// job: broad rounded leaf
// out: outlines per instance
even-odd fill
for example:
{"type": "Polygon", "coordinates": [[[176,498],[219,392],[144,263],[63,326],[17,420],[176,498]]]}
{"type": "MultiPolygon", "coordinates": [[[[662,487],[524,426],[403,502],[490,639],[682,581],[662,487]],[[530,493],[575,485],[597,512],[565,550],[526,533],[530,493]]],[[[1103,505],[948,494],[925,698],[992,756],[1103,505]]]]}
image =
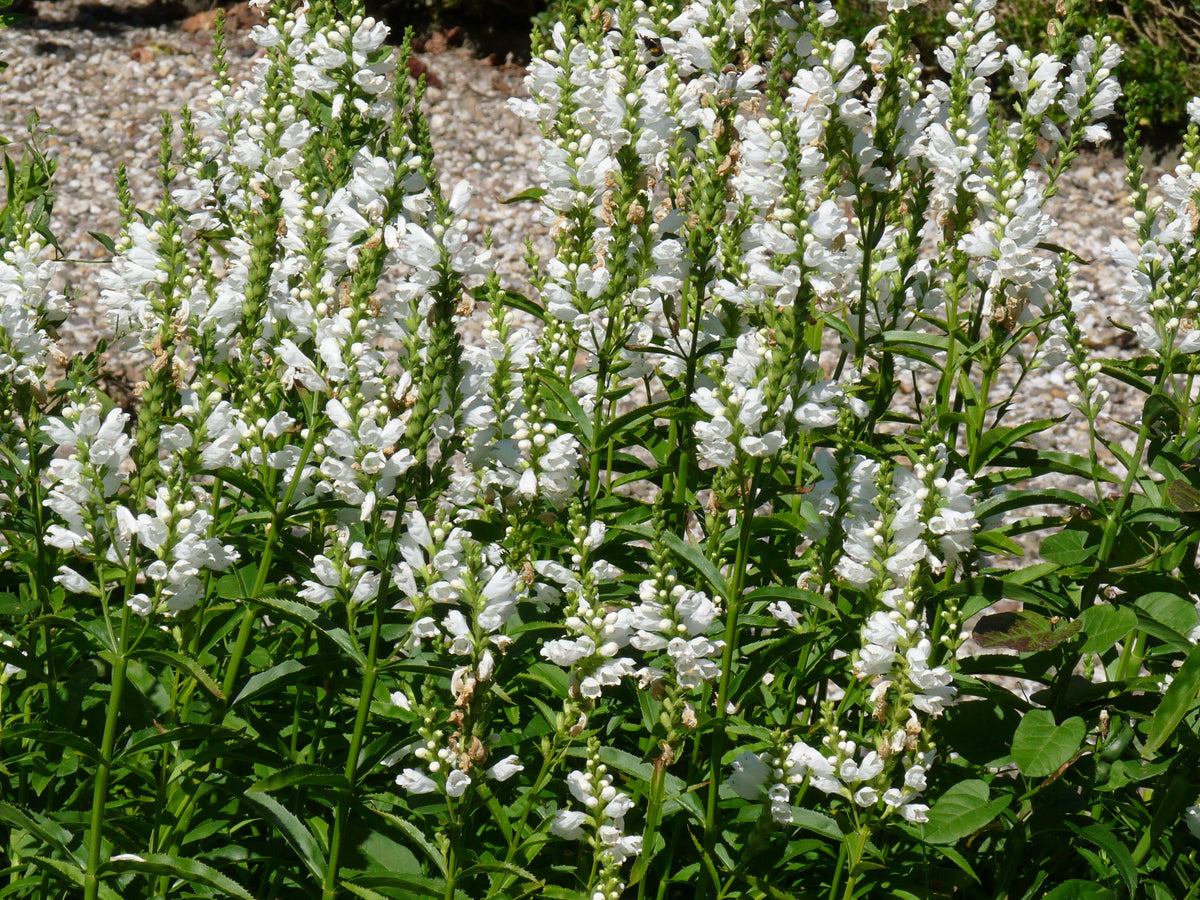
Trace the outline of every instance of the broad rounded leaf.
{"type": "Polygon", "coordinates": [[[1055,725],[1053,715],[1049,710],[1035,709],[1026,713],[1016,730],[1012,750],[1012,756],[1021,772],[1028,777],[1039,778],[1046,777],[1056,772],[1073,757],[1080,747],[1086,734],[1086,726],[1082,718],[1072,717],[1060,725],[1055,725]]]}

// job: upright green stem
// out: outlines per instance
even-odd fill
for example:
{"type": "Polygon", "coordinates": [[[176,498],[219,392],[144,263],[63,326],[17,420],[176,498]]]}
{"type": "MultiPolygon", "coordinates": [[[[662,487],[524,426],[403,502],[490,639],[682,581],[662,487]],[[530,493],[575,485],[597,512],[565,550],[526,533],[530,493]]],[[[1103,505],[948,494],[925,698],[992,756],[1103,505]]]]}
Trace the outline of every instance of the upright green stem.
{"type": "Polygon", "coordinates": [[[88,861],[85,873],[84,900],[97,900],[100,885],[99,872],[103,842],[103,821],[112,766],[114,748],[119,726],[120,706],[125,684],[127,667],[127,643],[129,628],[130,611],[127,603],[122,610],[121,632],[112,669],[110,694],[107,709],[99,763],[96,771],[88,843],[88,861]]]}
{"type": "MultiPolygon", "coordinates": [[[[362,746],[378,671],[378,660],[384,607],[390,586],[391,564],[403,525],[403,503],[398,503],[386,554],[383,563],[379,589],[373,605],[371,628],[363,674],[362,686],[353,730],[344,768],[345,785],[338,800],[322,892],[322,900],[333,900],[336,895],[342,845],[349,815],[350,805],[358,776],[359,757],[362,746]]],[[[447,879],[452,880],[454,876],[448,867],[447,879]]]]}
{"type": "MultiPolygon", "coordinates": [[[[758,484],[762,466],[761,459],[756,459],[742,507],[737,548],[731,569],[721,668],[716,701],[716,727],[712,729],[712,738],[704,835],[704,854],[711,859],[717,836],[717,810],[721,776],[722,759],[726,748],[725,720],[737,644],[738,627],[744,589],[754,513],[757,504],[758,484]]],[[[707,881],[701,881],[699,897],[707,898],[710,886],[707,881]]]]}
{"type": "Polygon", "coordinates": [[[222,689],[227,703],[232,696],[258,613],[257,603],[252,602],[260,596],[266,585],[279,537],[317,439],[317,408],[320,394],[311,392],[307,401],[306,418],[308,426],[308,434],[294,468],[293,475],[283,497],[276,507],[266,538],[255,581],[244,609],[238,633],[222,685],[222,689]]]}
{"type": "Polygon", "coordinates": [[[858,872],[870,834],[870,829],[865,825],[860,825],[850,844],[849,862],[846,883],[843,893],[843,900],[854,900],[858,872]]]}

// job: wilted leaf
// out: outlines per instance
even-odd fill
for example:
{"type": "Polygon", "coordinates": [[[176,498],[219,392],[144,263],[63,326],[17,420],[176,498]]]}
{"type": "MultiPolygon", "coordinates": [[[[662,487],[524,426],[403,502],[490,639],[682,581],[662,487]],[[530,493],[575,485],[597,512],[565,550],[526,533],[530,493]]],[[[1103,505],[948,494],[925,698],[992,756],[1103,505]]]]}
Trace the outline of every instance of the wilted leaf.
{"type": "Polygon", "coordinates": [[[1015,611],[994,614],[984,617],[976,624],[973,634],[975,641],[985,649],[1012,649],[1021,652],[1037,652],[1049,649],[1072,637],[1080,631],[1082,623],[1078,620],[1061,623],[1029,611],[1015,611]]]}

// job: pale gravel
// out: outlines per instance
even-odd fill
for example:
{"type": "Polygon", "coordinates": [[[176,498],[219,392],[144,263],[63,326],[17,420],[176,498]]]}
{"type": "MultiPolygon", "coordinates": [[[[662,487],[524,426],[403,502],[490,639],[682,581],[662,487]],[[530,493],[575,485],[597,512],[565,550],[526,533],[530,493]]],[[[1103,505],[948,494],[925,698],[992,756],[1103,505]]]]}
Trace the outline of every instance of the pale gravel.
{"type": "MultiPolygon", "coordinates": [[[[102,259],[107,253],[87,232],[116,233],[119,223],[113,176],[119,164],[127,166],[136,205],[152,209],[160,191],[155,174],[161,109],[176,113],[185,103],[201,109],[211,77],[211,35],[205,32],[186,33],[173,26],[87,28],[73,21],[77,0],[37,0],[39,18],[27,27],[0,29],[0,57],[10,65],[0,76],[0,134],[19,140],[25,118],[35,109],[49,134],[42,144],[58,161],[53,229],[72,262],[64,267],[63,286],[74,295],[76,311],[62,332],[69,351],[88,349],[108,328],[98,307],[97,265],[83,261],[102,259]]],[[[524,95],[520,67],[483,65],[463,48],[421,58],[444,85],[428,89],[425,107],[433,134],[439,168],[447,189],[465,177],[477,190],[468,211],[476,239],[490,228],[496,269],[506,286],[521,289],[526,283],[523,243],[529,237],[545,247],[545,227],[536,223],[533,204],[503,205],[501,200],[537,183],[537,132],[506,108],[508,98],[524,95]]],[[[1062,225],[1053,240],[1092,262],[1081,269],[1080,282],[1099,302],[1080,324],[1101,354],[1122,344],[1121,332],[1108,320],[1129,321],[1116,301],[1123,282],[1106,249],[1114,235],[1129,242],[1120,220],[1129,212],[1124,163],[1110,154],[1096,152],[1077,163],[1048,209],[1062,225]]],[[[1067,422],[1040,438],[1044,446],[1084,453],[1086,428],[1066,400],[1072,389],[1058,372],[1043,372],[1020,389],[1027,417],[1069,416],[1067,422]]],[[[231,75],[238,80],[249,72],[257,50],[245,32],[229,36],[231,75]]],[[[1117,421],[1134,422],[1141,413],[1137,399],[1111,386],[1115,395],[1106,415],[1115,436],[1117,421]]]]}

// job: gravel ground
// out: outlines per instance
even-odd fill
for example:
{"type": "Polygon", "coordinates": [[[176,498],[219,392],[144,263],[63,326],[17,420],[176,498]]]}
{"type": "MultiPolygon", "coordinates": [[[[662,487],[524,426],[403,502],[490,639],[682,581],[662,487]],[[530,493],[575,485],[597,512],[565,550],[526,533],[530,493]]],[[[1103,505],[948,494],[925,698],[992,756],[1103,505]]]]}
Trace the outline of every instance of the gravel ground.
{"type": "MultiPolygon", "coordinates": [[[[65,267],[64,285],[76,295],[77,313],[63,333],[72,350],[88,347],[107,329],[95,306],[97,261],[106,252],[87,232],[116,233],[119,225],[113,177],[118,164],[127,165],[136,204],[148,208],[156,202],[159,190],[154,174],[159,137],[160,109],[177,110],[186,103],[202,106],[210,76],[211,33],[183,31],[177,23],[149,24],[125,1],[109,15],[89,14],[78,0],[36,0],[37,18],[19,27],[0,29],[0,55],[10,66],[0,77],[0,133],[18,139],[28,113],[36,111],[52,133],[43,143],[58,160],[54,230],[69,256],[80,261],[65,267]]],[[[441,86],[429,87],[426,106],[445,184],[452,185],[464,177],[477,188],[469,214],[480,236],[485,227],[493,232],[498,271],[509,288],[524,284],[523,242],[527,236],[544,239],[545,229],[534,222],[532,204],[502,205],[499,201],[536,183],[537,132],[506,109],[505,100],[524,93],[520,66],[484,64],[462,48],[420,57],[441,86]]],[[[1077,163],[1049,208],[1062,225],[1053,241],[1094,262],[1081,270],[1080,281],[1100,302],[1081,324],[1099,351],[1121,346],[1123,334],[1108,321],[1124,314],[1109,302],[1121,289],[1120,275],[1105,250],[1113,235],[1124,235],[1121,221],[1128,211],[1122,161],[1098,152],[1077,163]]],[[[1060,416],[1071,412],[1061,373],[1047,372],[1022,390],[1034,416],[1060,416]]],[[[231,73],[236,79],[248,72],[257,50],[244,30],[229,37],[231,73]]],[[[1060,449],[1084,450],[1083,422],[1061,428],[1045,439],[1060,449]]],[[[1135,401],[1115,390],[1110,412],[1112,420],[1135,421],[1141,413],[1135,401]]]]}
{"type": "MultiPolygon", "coordinates": [[[[48,134],[41,144],[58,161],[53,229],[67,255],[76,261],[64,267],[64,287],[76,295],[76,314],[62,333],[69,350],[87,348],[108,330],[94,303],[99,294],[94,261],[106,257],[106,251],[88,232],[115,235],[120,227],[114,180],[117,166],[126,165],[136,206],[152,209],[161,195],[156,173],[161,109],[176,114],[185,105],[203,109],[211,80],[212,32],[183,30],[178,22],[154,25],[139,17],[139,8],[122,3],[101,19],[74,0],[36,0],[37,19],[0,31],[0,57],[10,65],[0,76],[0,133],[19,143],[28,114],[36,112],[48,134]]],[[[465,177],[477,191],[467,212],[477,242],[489,228],[495,240],[493,258],[506,287],[520,288],[525,280],[524,240],[544,236],[545,228],[534,223],[531,204],[504,206],[500,201],[536,183],[537,130],[508,111],[504,104],[511,96],[524,96],[523,66],[482,62],[464,48],[420,56],[430,72],[425,106],[444,183],[449,188],[465,177]]],[[[259,51],[244,28],[227,37],[230,76],[236,81],[247,76],[259,51]]]]}

